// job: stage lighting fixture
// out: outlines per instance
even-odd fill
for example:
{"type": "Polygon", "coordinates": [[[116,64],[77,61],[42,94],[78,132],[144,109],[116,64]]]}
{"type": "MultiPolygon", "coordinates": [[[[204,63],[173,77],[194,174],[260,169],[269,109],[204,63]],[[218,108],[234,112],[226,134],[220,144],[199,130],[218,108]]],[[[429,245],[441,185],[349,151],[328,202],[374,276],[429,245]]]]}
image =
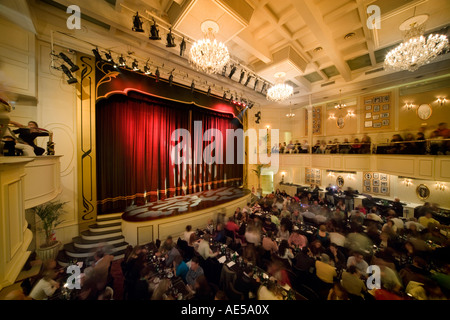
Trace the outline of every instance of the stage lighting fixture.
{"type": "Polygon", "coordinates": [[[193,93],[195,88],[195,84],[194,80],[192,80],[191,87],[191,93],[193,93]]]}
{"type": "Polygon", "coordinates": [[[166,37],[166,42],[167,40],[166,47],[176,47],[176,45],[174,41],[174,36],[172,34],[172,30],[173,29],[169,28],[169,32],[166,37]]]}
{"type": "Polygon", "coordinates": [[[159,35],[159,30],[156,24],[156,22],[153,18],[153,25],[151,26],[149,39],[152,40],[161,40],[161,39],[159,35]]]}
{"type": "Polygon", "coordinates": [[[235,73],[237,68],[235,67],[237,66],[232,66],[232,68],[228,77],[231,79],[234,74],[235,73]]]}
{"type": "Polygon", "coordinates": [[[169,86],[172,86],[173,80],[173,74],[171,71],[169,78],[169,86]]]}
{"type": "Polygon", "coordinates": [[[96,48],[92,50],[94,54],[96,60],[102,60],[102,58],[98,50],[98,48],[96,48]]]}
{"type": "Polygon", "coordinates": [[[251,109],[252,109],[252,108],[254,105],[254,103],[250,101],[248,104],[248,108],[251,109]]]}
{"type": "Polygon", "coordinates": [[[222,76],[226,76],[227,65],[225,65],[222,70],[222,76]]]}
{"type": "Polygon", "coordinates": [[[254,87],[255,92],[257,87],[257,86],[259,82],[258,78],[256,78],[255,80],[254,87]]]}
{"type": "Polygon", "coordinates": [[[138,11],[135,16],[133,18],[133,24],[132,31],[139,32],[144,32],[144,30],[142,28],[143,23],[140,17],[139,16],[138,11]]]}
{"type": "Polygon", "coordinates": [[[250,75],[249,75],[245,83],[245,86],[247,86],[252,78],[254,77],[250,75]]]}
{"type": "Polygon", "coordinates": [[[180,45],[180,56],[183,56],[184,54],[185,49],[186,51],[186,42],[184,37],[183,37],[181,42],[180,45]]]}
{"type": "Polygon", "coordinates": [[[267,85],[267,84],[265,81],[260,92],[263,93],[267,85]]]}
{"type": "Polygon", "coordinates": [[[132,64],[132,67],[133,71],[140,71],[139,66],[138,68],[138,63],[136,59],[135,58],[132,64]]]}
{"type": "Polygon", "coordinates": [[[69,84],[77,83],[77,79],[73,77],[72,73],[71,73],[67,67],[63,64],[62,66],[61,64],[61,68],[62,70],[66,75],[69,79],[67,81],[68,85],[69,84]]]}
{"type": "Polygon", "coordinates": [[[159,68],[158,66],[155,72],[155,79],[157,83],[159,81],[160,73],[159,68]]]}
{"type": "Polygon", "coordinates": [[[122,54],[119,58],[119,66],[124,67],[126,67],[126,62],[122,54]]]}
{"type": "Polygon", "coordinates": [[[243,70],[242,69],[240,76],[239,83],[241,83],[242,82],[245,75],[245,71],[243,70]]]}
{"type": "Polygon", "coordinates": [[[209,86],[207,93],[208,98],[209,97],[211,93],[211,87],[209,86]]]}
{"type": "Polygon", "coordinates": [[[70,70],[71,72],[75,72],[75,71],[79,70],[79,67],[72,62],[70,58],[67,57],[64,53],[60,52],[59,54],[59,58],[60,56],[66,63],[70,65],[71,69],[70,70]]]}
{"type": "Polygon", "coordinates": [[[232,94],[229,100],[230,104],[231,103],[233,99],[233,95],[232,94]]]}
{"type": "Polygon", "coordinates": [[[255,115],[256,118],[255,123],[259,124],[261,119],[261,113],[259,110],[255,115]]]}
{"type": "Polygon", "coordinates": [[[144,72],[146,75],[150,75],[151,73],[149,66],[148,68],[148,63],[146,63],[146,65],[144,67],[144,72]]]}
{"type": "Polygon", "coordinates": [[[111,51],[107,52],[106,51],[105,56],[108,62],[113,62],[112,55],[111,57],[111,52],[109,52],[111,51]]]}
{"type": "Polygon", "coordinates": [[[226,100],[226,92],[224,92],[223,96],[223,100],[226,100]]]}

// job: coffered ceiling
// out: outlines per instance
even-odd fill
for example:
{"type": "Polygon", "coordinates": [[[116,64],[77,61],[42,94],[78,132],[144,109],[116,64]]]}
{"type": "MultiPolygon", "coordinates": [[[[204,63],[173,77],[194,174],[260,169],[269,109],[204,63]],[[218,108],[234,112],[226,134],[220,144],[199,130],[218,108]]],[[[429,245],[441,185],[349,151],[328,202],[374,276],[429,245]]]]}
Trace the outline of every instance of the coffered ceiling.
{"type": "MultiPolygon", "coordinates": [[[[286,80],[294,86],[294,95],[289,102],[300,105],[308,103],[310,97],[313,103],[338,98],[340,88],[343,95],[356,94],[362,90],[375,90],[387,85],[394,86],[418,77],[439,76],[450,73],[450,53],[442,54],[434,63],[424,67],[413,73],[385,71],[382,67],[387,51],[402,41],[399,25],[413,15],[427,14],[429,18],[426,25],[426,33],[437,32],[449,35],[450,15],[450,1],[436,0],[29,0],[29,10],[39,33],[47,35],[55,22],[49,17],[57,15],[61,26],[68,15],[62,10],[73,3],[81,8],[84,29],[77,31],[66,31],[75,38],[115,52],[137,52],[144,60],[146,55],[158,52],[161,57],[185,70],[192,70],[187,61],[190,44],[202,37],[200,24],[206,20],[215,20],[219,25],[218,40],[225,42],[233,59],[224,75],[215,75],[207,81],[216,81],[215,91],[226,89],[240,91],[256,100],[262,105],[270,104],[260,92],[264,82],[275,82],[274,74],[281,71],[286,73],[286,80]],[[167,49],[165,38],[170,26],[175,34],[175,42],[179,45],[182,35],[188,39],[187,51],[182,58],[179,54],[179,47],[167,49]],[[379,29],[370,29],[369,17],[374,13],[367,10],[368,5],[376,5],[381,12],[379,29]],[[132,19],[137,10],[143,18],[145,34],[131,32],[132,19]],[[158,23],[162,40],[154,41],[148,39],[149,31],[152,17],[158,23]],[[252,77],[245,88],[245,81],[239,82],[241,70],[252,77]],[[232,65],[237,67],[234,77],[228,78],[232,65]]],[[[88,48],[80,42],[80,47],[88,48]]]]}

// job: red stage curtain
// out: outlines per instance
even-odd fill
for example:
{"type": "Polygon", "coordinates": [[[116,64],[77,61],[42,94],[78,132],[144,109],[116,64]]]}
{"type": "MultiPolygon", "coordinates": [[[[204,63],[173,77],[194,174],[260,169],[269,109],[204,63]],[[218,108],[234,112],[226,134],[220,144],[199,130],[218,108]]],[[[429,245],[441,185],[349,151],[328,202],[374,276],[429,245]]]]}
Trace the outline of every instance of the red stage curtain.
{"type": "MultiPolygon", "coordinates": [[[[240,127],[231,116],[213,112],[205,109],[155,98],[130,91],[128,96],[114,95],[97,103],[96,110],[97,166],[97,185],[98,213],[120,212],[130,205],[139,205],[145,202],[210,189],[227,185],[242,185],[243,165],[226,164],[225,149],[226,130],[240,127]],[[210,128],[215,128],[223,132],[223,143],[216,147],[216,155],[223,155],[224,164],[194,164],[195,151],[191,156],[192,164],[173,164],[171,160],[171,148],[176,144],[170,140],[173,130],[182,128],[190,131],[193,150],[195,141],[194,130],[194,121],[202,121],[201,135],[210,128]]],[[[211,142],[202,141],[201,155],[206,146],[211,142]]]]}

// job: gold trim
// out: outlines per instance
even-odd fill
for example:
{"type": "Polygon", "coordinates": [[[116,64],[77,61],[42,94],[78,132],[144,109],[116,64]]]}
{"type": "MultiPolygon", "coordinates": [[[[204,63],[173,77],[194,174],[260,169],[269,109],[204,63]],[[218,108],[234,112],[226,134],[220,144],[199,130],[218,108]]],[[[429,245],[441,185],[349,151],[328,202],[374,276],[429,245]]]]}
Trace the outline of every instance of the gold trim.
{"type": "Polygon", "coordinates": [[[345,182],[344,178],[342,176],[338,176],[336,179],[336,185],[341,188],[344,186],[345,182]],[[342,179],[342,185],[339,185],[339,179],[342,179]]]}
{"type": "Polygon", "coordinates": [[[417,186],[416,190],[416,194],[419,199],[424,200],[428,199],[431,193],[430,189],[425,184],[421,184],[417,186]],[[427,192],[428,194],[423,196],[420,194],[419,189],[421,188],[423,188],[428,191],[427,192]]]}

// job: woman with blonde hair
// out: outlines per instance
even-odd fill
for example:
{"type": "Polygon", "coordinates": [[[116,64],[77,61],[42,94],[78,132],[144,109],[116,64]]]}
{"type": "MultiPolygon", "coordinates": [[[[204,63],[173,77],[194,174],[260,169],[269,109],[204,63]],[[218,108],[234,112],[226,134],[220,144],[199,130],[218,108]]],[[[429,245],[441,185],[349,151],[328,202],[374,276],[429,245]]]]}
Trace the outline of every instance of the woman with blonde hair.
{"type": "Polygon", "coordinates": [[[167,293],[171,286],[171,281],[168,279],[162,279],[154,291],[152,295],[151,300],[169,300],[167,294],[167,293]]]}

